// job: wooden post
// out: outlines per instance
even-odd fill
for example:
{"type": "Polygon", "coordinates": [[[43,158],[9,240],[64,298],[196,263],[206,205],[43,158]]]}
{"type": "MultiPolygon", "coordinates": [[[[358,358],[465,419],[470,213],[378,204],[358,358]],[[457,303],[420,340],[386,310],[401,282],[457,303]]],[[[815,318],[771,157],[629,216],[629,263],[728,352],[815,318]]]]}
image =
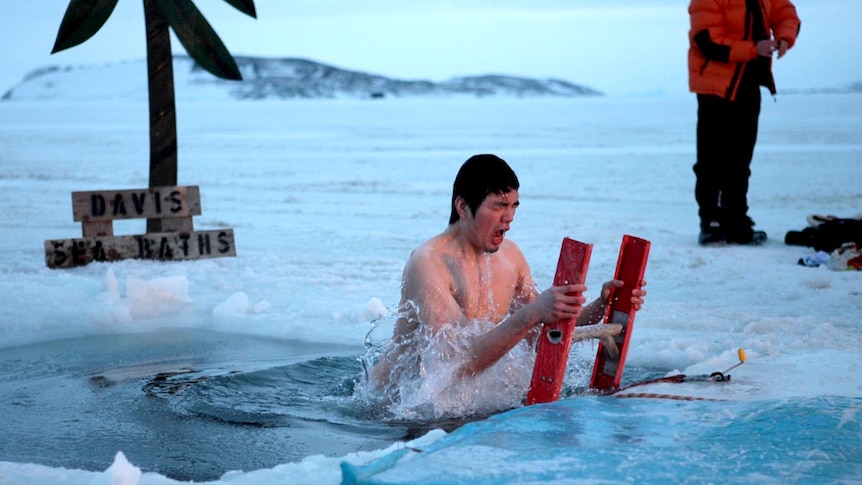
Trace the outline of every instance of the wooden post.
{"type": "MultiPolygon", "coordinates": [[[[173,62],[169,24],[167,20],[156,4],[157,0],[144,0],[144,10],[147,29],[146,34],[148,77],[150,141],[149,187],[173,186],[177,184],[178,164],[178,150],[174,80],[173,75],[173,62]]],[[[147,233],[163,232],[162,218],[149,218],[147,222],[147,233]]]]}

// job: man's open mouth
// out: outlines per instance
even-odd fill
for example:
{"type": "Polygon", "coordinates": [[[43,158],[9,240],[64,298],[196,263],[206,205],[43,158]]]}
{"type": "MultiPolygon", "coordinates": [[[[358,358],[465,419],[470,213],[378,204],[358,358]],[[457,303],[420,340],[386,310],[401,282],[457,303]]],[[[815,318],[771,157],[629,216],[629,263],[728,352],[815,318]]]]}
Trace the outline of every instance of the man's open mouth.
{"type": "Polygon", "coordinates": [[[506,230],[499,230],[494,233],[494,240],[496,244],[501,244],[505,236],[506,230]]]}

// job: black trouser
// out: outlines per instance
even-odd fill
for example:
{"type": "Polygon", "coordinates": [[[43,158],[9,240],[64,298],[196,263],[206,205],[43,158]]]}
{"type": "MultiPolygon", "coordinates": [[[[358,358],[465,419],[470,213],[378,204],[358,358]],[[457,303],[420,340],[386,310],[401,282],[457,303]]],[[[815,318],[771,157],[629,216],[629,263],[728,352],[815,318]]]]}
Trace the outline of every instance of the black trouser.
{"type": "Polygon", "coordinates": [[[729,233],[750,231],[753,223],[748,216],[747,194],[750,174],[750,166],[756,141],[761,101],[759,87],[743,92],[732,102],[718,96],[698,94],[697,161],[693,168],[696,175],[695,197],[698,204],[701,227],[706,228],[712,220],[719,222],[723,230],[729,233]]]}

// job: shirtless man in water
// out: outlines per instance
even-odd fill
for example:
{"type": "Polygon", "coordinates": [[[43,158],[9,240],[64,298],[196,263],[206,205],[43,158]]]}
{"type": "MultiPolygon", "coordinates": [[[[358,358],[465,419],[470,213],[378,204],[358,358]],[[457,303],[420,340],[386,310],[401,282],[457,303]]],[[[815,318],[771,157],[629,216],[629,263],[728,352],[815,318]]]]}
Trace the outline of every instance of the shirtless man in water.
{"type": "MultiPolygon", "coordinates": [[[[400,314],[394,330],[393,345],[372,370],[369,378],[379,388],[384,388],[404,372],[415,373],[415,369],[397,368],[404,365],[419,367],[419,362],[400,362],[399,356],[404,354],[420,329],[434,334],[449,324],[461,327],[474,320],[497,322],[488,332],[473,337],[469,343],[470,354],[456,373],[462,376],[477,375],[494,364],[522,340],[533,335],[542,322],[554,322],[561,319],[575,319],[578,326],[598,323],[604,316],[611,289],[622,285],[623,281],[611,280],[604,284],[599,298],[585,306],[586,298],[579,295],[587,289],[585,285],[554,286],[540,293],[536,290],[526,258],[515,243],[505,238],[519,205],[518,179],[507,163],[494,155],[474,155],[463,164],[454,181],[450,220],[447,229],[414,250],[407,261],[403,275],[400,314]]],[[[635,289],[631,297],[635,310],[640,309],[646,292],[635,289]]]]}

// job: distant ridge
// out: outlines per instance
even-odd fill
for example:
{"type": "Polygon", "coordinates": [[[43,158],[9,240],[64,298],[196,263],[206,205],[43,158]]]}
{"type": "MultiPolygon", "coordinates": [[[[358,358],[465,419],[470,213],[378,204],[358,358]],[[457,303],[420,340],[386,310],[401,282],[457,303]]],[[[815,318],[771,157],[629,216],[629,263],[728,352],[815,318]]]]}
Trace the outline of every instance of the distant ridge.
{"type": "Polygon", "coordinates": [[[850,86],[835,88],[829,88],[787,89],[782,90],[781,93],[788,94],[837,94],[858,93],[862,93],[862,82],[858,82],[848,85],[850,86]]]}
{"type": "MultiPolygon", "coordinates": [[[[174,60],[174,78],[178,101],[222,98],[244,100],[336,98],[438,97],[449,96],[490,97],[557,97],[602,96],[601,92],[558,79],[540,79],[502,75],[486,75],[459,77],[440,82],[424,80],[404,80],[344,69],[302,58],[279,58],[235,57],[244,81],[228,81],[216,78],[195,65],[189,57],[177,56],[174,60]]],[[[57,100],[136,99],[147,100],[146,61],[140,60],[94,66],[52,66],[35,70],[28,74],[23,81],[3,95],[2,100],[57,100]]]]}

